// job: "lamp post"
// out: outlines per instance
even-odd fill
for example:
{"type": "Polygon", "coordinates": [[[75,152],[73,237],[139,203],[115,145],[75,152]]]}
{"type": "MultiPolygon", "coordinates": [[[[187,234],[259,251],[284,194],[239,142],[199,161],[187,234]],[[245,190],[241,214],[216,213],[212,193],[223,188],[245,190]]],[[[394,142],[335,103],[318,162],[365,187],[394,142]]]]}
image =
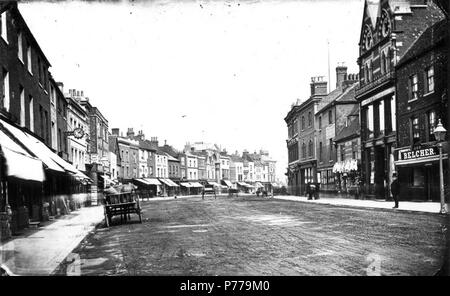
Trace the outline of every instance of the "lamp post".
{"type": "Polygon", "coordinates": [[[440,213],[445,215],[448,211],[445,203],[444,188],[443,170],[442,151],[442,144],[445,139],[446,132],[447,132],[445,128],[443,126],[440,119],[436,127],[433,132],[438,142],[439,154],[439,164],[440,186],[440,198],[441,208],[440,213]]]}

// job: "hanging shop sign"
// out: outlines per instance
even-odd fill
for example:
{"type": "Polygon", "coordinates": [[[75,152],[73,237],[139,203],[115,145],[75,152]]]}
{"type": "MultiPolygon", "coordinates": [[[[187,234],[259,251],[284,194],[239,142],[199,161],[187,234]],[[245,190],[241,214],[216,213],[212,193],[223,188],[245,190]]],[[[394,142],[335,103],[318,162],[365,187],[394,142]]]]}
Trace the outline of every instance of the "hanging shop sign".
{"type": "Polygon", "coordinates": [[[412,150],[408,149],[409,150],[403,150],[399,151],[398,158],[398,160],[405,160],[418,159],[430,157],[439,155],[439,151],[437,147],[429,147],[425,148],[412,150]]]}

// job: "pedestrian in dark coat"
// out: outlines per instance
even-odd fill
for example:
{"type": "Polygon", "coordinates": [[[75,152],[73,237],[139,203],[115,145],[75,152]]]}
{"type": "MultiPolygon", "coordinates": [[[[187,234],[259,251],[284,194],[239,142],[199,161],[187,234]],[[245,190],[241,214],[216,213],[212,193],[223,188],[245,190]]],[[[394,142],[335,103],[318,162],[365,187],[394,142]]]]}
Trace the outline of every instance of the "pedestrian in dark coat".
{"type": "Polygon", "coordinates": [[[395,172],[393,175],[393,180],[391,184],[391,191],[395,204],[394,208],[398,208],[399,202],[398,197],[400,189],[399,181],[398,180],[397,175],[395,172]]]}
{"type": "Polygon", "coordinates": [[[310,182],[309,181],[306,185],[306,189],[305,193],[307,194],[305,194],[308,198],[309,201],[311,198],[311,193],[310,195],[311,190],[310,186],[310,182]]]}

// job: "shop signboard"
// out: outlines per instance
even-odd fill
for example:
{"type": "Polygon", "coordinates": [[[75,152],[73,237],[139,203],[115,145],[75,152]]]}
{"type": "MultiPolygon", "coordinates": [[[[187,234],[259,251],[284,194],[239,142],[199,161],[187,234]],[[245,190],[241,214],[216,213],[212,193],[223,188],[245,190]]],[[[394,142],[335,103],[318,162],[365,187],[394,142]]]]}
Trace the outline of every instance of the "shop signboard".
{"type": "Polygon", "coordinates": [[[417,159],[421,159],[425,158],[432,157],[439,155],[439,151],[437,147],[433,146],[434,147],[429,147],[410,150],[412,149],[399,150],[398,153],[398,160],[401,161],[412,160],[417,159]]]}

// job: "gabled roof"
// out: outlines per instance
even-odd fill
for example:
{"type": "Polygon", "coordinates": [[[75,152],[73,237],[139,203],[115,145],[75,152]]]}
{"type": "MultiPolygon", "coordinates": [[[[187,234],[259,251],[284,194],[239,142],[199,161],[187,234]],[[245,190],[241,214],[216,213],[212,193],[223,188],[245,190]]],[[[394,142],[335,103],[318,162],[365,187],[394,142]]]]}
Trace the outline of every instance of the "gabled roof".
{"type": "Polygon", "coordinates": [[[397,64],[396,67],[399,67],[408,61],[418,56],[432,48],[437,44],[445,39],[447,35],[447,20],[444,19],[427,28],[411,45],[397,64]]]}
{"type": "MultiPolygon", "coordinates": [[[[349,126],[345,128],[344,128],[335,136],[334,141],[338,141],[354,137],[359,137],[360,133],[360,127],[359,120],[352,120],[349,126]]],[[[359,114],[359,105],[355,105],[351,112],[350,111],[349,115],[355,115],[359,114]]]]}
{"type": "Polygon", "coordinates": [[[377,27],[376,26],[376,21],[379,14],[380,4],[380,0],[366,0],[366,12],[367,14],[370,18],[372,25],[373,28],[377,27]]]}
{"type": "Polygon", "coordinates": [[[358,82],[356,82],[344,89],[340,88],[338,88],[331,92],[327,97],[323,99],[319,106],[317,113],[319,113],[328,108],[336,102],[341,103],[357,103],[357,100],[355,98],[355,91],[358,84],[358,82]],[[323,100],[325,100],[323,104],[322,105],[323,100]]]}

